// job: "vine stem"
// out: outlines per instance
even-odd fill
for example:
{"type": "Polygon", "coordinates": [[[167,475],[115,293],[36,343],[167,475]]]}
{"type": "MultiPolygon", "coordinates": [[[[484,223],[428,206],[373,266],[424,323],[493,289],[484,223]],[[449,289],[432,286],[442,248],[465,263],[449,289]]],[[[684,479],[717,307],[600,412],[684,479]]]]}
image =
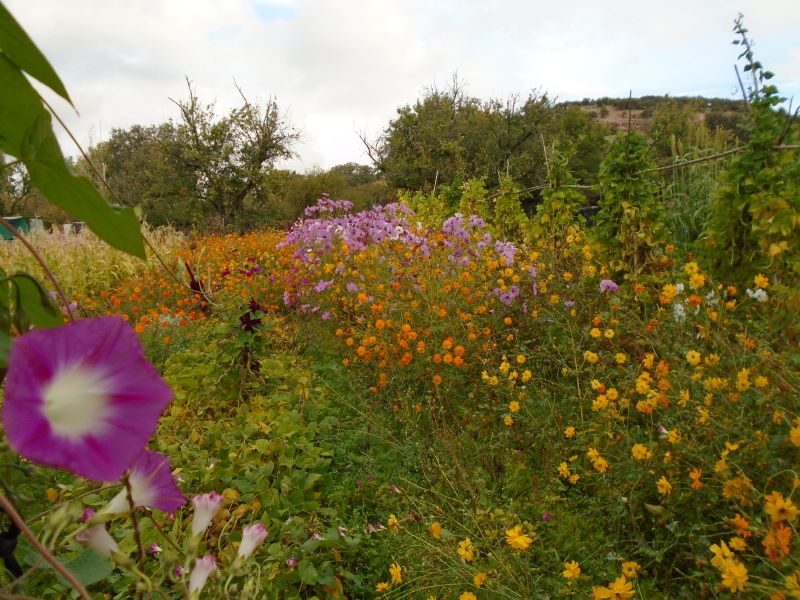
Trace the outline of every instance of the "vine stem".
{"type": "Polygon", "coordinates": [[[33,256],[43,269],[47,277],[55,287],[56,291],[59,296],[66,311],[69,320],[74,321],[75,317],[74,312],[66,295],[58,280],[39,253],[35,249],[4,217],[0,217],[0,224],[13,234],[13,236],[22,243],[33,256]]]}
{"type": "Polygon", "coordinates": [[[4,495],[0,494],[0,506],[28,540],[34,548],[56,571],[62,575],[85,600],[91,600],[91,597],[86,589],[75,577],[71,572],[67,569],[51,554],[49,550],[42,545],[13,506],[4,495]]]}
{"type": "MultiPolygon", "coordinates": [[[[124,483],[130,508],[130,517],[132,522],[135,540],[137,545],[138,555],[138,563],[139,569],[142,573],[144,570],[144,559],[145,555],[140,532],[139,522],[136,513],[136,509],[132,494],[132,489],[128,475],[124,479],[124,483]]],[[[137,598],[143,598],[143,591],[140,589],[137,593],[137,598]]]]}

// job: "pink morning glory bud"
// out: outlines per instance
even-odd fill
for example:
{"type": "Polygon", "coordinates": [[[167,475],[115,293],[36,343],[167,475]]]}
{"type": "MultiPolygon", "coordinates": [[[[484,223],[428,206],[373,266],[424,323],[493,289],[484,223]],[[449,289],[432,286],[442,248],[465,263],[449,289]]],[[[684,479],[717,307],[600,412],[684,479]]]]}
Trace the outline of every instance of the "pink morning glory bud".
{"type": "Polygon", "coordinates": [[[289,569],[293,569],[297,567],[298,561],[296,557],[292,556],[286,561],[286,565],[289,569]]]}
{"type": "Polygon", "coordinates": [[[245,560],[250,557],[255,550],[264,542],[269,535],[269,533],[261,523],[257,523],[244,527],[243,531],[242,540],[239,546],[237,554],[237,559],[245,560]]]}
{"type": "Polygon", "coordinates": [[[194,536],[205,531],[222,506],[224,497],[214,491],[206,494],[196,495],[191,499],[194,506],[194,515],[192,523],[192,535],[194,536]]]}
{"type": "Polygon", "coordinates": [[[194,568],[190,574],[189,590],[193,598],[198,597],[200,592],[205,585],[208,578],[216,569],[216,562],[214,556],[210,554],[196,559],[194,568]]]}
{"type": "Polygon", "coordinates": [[[14,450],[34,462],[66,470],[94,481],[117,481],[153,434],[162,411],[172,399],[171,390],[147,360],[138,336],[120,316],[89,319],[81,319],[57,328],[34,330],[16,338],[10,352],[2,412],[3,427],[14,450]]]}
{"type": "MultiPolygon", "coordinates": [[[[143,450],[137,456],[130,470],[129,481],[133,503],[136,507],[145,506],[165,511],[171,511],[177,509],[185,503],[186,499],[178,488],[172,475],[168,457],[154,452],[143,450]]],[[[126,513],[131,509],[127,494],[127,489],[123,488],[100,512],[107,514],[115,514],[126,513]]]]}
{"type": "Polygon", "coordinates": [[[157,545],[158,544],[152,543],[148,548],[147,552],[150,554],[157,554],[157,553],[162,551],[162,548],[157,545]]]}
{"type": "MultiPolygon", "coordinates": [[[[89,548],[104,558],[109,558],[111,554],[119,550],[116,542],[107,531],[104,524],[100,523],[88,528],[76,535],[75,539],[89,548]]],[[[94,516],[95,512],[91,509],[84,509],[83,521],[87,522],[94,516]]]]}

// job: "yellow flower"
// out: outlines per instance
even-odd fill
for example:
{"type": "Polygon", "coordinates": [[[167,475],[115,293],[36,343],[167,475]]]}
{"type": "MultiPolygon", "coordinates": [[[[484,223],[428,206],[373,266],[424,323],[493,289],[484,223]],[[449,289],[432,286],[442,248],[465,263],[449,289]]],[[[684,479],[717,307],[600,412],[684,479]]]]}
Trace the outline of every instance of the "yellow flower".
{"type": "Polygon", "coordinates": [[[645,445],[640,443],[638,443],[633,446],[631,451],[634,458],[638,460],[648,460],[652,458],[653,454],[651,450],[645,445]]]}
{"type": "Polygon", "coordinates": [[[503,417],[503,421],[506,426],[512,426],[513,424],[513,419],[510,415],[506,415],[503,417]]]}
{"type": "Polygon", "coordinates": [[[627,359],[627,358],[626,354],[619,352],[621,353],[616,353],[614,358],[615,358],[616,363],[621,365],[626,363],[627,359]]]}
{"type": "Polygon", "coordinates": [[[465,591],[459,596],[459,600],[477,600],[477,599],[476,595],[471,592],[467,591],[465,591]]]}
{"type": "Polygon", "coordinates": [[[778,491],[774,491],[766,497],[765,510],[774,524],[784,520],[793,521],[798,517],[798,509],[794,504],[790,498],[784,498],[782,494],[778,491]]]}
{"type": "Polygon", "coordinates": [[[532,538],[522,533],[522,529],[521,525],[518,525],[506,531],[506,542],[513,548],[519,550],[526,550],[531,544],[533,540],[532,538]]]}
{"type": "Polygon", "coordinates": [[[389,570],[393,584],[400,584],[402,581],[402,567],[397,563],[395,563],[390,566],[389,570]]]}
{"type": "MultiPolygon", "coordinates": [[[[574,438],[577,432],[574,426],[568,426],[564,431],[564,435],[568,438],[574,438]]],[[[797,429],[800,431],[800,428],[797,429]]]]}
{"type": "Polygon", "coordinates": [[[571,474],[568,464],[565,462],[561,462],[558,468],[558,473],[560,477],[565,478],[569,478],[571,474]]]}
{"type": "Polygon", "coordinates": [[[702,469],[696,468],[691,470],[689,474],[690,479],[692,479],[692,483],[691,487],[696,490],[703,488],[703,483],[700,481],[702,476],[702,469]]]}
{"type": "Polygon", "coordinates": [[[461,559],[467,562],[471,561],[474,557],[474,551],[472,547],[472,543],[470,538],[466,538],[466,539],[459,542],[457,552],[461,559]]]}
{"type": "Polygon", "coordinates": [[[590,351],[586,351],[585,353],[584,351],[584,356],[585,360],[591,364],[595,364],[597,363],[599,358],[597,353],[590,351]]]}
{"type": "Polygon", "coordinates": [[[686,353],[686,359],[689,364],[693,366],[697,366],[701,361],[701,354],[693,350],[686,353]]]}
{"type": "Polygon", "coordinates": [[[735,558],[735,556],[726,543],[723,540],[719,545],[715,544],[711,545],[709,548],[713,555],[713,556],[710,562],[716,568],[721,570],[727,562],[735,558]]]}
{"type": "Polygon", "coordinates": [[[590,330],[590,334],[592,338],[597,339],[601,337],[602,333],[600,329],[596,327],[595,327],[590,330]]]}
{"type": "Polygon", "coordinates": [[[747,547],[746,543],[744,539],[740,537],[734,537],[730,539],[729,544],[730,548],[738,552],[744,552],[747,547]]]}
{"type": "Polygon", "coordinates": [[[748,571],[744,564],[735,560],[730,560],[725,563],[722,572],[722,584],[733,592],[744,591],[746,587],[746,583],[748,579],[748,571]]]}
{"type": "Polygon", "coordinates": [[[770,284],[769,279],[762,274],[759,274],[754,277],[754,283],[757,288],[766,289],[770,284]]]}
{"type": "Polygon", "coordinates": [[[479,588],[483,586],[485,582],[487,575],[485,572],[478,572],[473,578],[473,582],[476,587],[479,588]]]}
{"type": "Polygon", "coordinates": [[[607,461],[602,457],[599,457],[593,461],[593,468],[603,475],[608,469],[609,465],[607,461]]]}
{"type": "Polygon", "coordinates": [[[519,365],[523,365],[526,361],[526,357],[524,355],[520,354],[516,356],[516,361],[519,365]]]}
{"type": "Polygon", "coordinates": [[[790,430],[789,435],[789,439],[791,443],[795,446],[800,447],[800,423],[796,422],[795,426],[790,430]]]}
{"type": "Polygon", "coordinates": [[[527,383],[532,377],[532,374],[530,370],[527,370],[523,371],[521,379],[523,383],[527,383]]]}
{"type": "Polygon", "coordinates": [[[579,564],[575,561],[572,561],[564,563],[564,570],[562,573],[563,577],[569,580],[576,580],[579,578],[581,571],[579,564]]]}
{"type": "Polygon", "coordinates": [[[394,514],[390,514],[387,523],[388,529],[394,532],[398,532],[400,528],[399,523],[397,519],[394,514]]]}
{"type": "Polygon", "coordinates": [[[440,539],[442,534],[442,525],[438,522],[433,522],[428,529],[429,534],[436,539],[440,539]]]}
{"type": "Polygon", "coordinates": [[[702,288],[705,284],[705,276],[700,273],[695,273],[690,276],[689,280],[690,286],[694,289],[702,288]]]}
{"type": "Polygon", "coordinates": [[[626,600],[633,597],[635,593],[632,584],[623,576],[619,576],[614,582],[610,583],[608,587],[597,587],[593,588],[592,592],[594,600],[626,600]]]}
{"type": "Polygon", "coordinates": [[[386,582],[381,582],[376,585],[376,592],[380,592],[388,590],[391,586],[386,582]]]}
{"type": "Polygon", "coordinates": [[[638,574],[641,569],[641,567],[637,562],[633,561],[624,561],[622,564],[622,575],[628,579],[634,579],[638,577],[638,574]]]}
{"type": "Polygon", "coordinates": [[[665,476],[662,476],[657,483],[658,492],[662,495],[669,495],[672,491],[672,487],[668,480],[667,480],[665,476]]]}

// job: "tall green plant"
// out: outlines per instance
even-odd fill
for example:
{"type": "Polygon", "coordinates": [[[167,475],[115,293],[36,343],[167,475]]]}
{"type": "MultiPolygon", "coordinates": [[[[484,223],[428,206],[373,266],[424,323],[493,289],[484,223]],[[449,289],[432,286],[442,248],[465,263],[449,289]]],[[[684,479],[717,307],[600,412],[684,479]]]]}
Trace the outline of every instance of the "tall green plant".
{"type": "Polygon", "coordinates": [[[645,172],[654,166],[650,144],[641,134],[631,132],[617,136],[600,168],[599,178],[603,196],[599,204],[601,209],[596,218],[595,235],[606,249],[609,266],[613,271],[639,273],[645,266],[655,250],[664,240],[665,232],[663,224],[664,211],[657,194],[657,186],[651,173],[645,172]]]}
{"type": "Polygon", "coordinates": [[[584,196],[573,187],[565,187],[575,185],[576,181],[569,167],[569,161],[573,153],[569,151],[561,151],[555,143],[549,153],[548,168],[548,185],[542,192],[543,201],[538,206],[535,214],[532,219],[532,232],[535,237],[545,240],[550,245],[555,248],[560,247],[571,227],[575,224],[577,211],[585,202],[584,196]]]}
{"type": "Polygon", "coordinates": [[[745,60],[744,72],[750,74],[751,84],[749,90],[750,118],[747,128],[750,136],[745,148],[731,162],[722,179],[722,183],[712,198],[710,219],[705,235],[706,244],[720,267],[745,280],[758,271],[769,270],[777,277],[800,274],[800,155],[795,148],[786,148],[798,142],[798,135],[793,120],[797,113],[790,116],[777,108],[783,101],[776,86],[766,83],[774,76],[754,58],[752,41],[748,37],[740,16],[735,23],[734,31],[739,37],[734,43],[745,48],[738,58],[745,60]]]}

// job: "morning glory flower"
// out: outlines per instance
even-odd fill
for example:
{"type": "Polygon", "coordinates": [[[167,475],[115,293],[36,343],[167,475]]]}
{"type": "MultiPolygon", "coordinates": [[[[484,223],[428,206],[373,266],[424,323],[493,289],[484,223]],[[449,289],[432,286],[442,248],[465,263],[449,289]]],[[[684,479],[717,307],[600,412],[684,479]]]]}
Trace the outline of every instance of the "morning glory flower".
{"type": "Polygon", "coordinates": [[[37,463],[64,469],[93,481],[117,481],[155,431],[159,417],[172,398],[172,391],[147,360],[138,337],[121,317],[104,317],[91,319],[82,319],[58,328],[34,330],[16,339],[10,351],[2,417],[3,425],[11,445],[18,453],[37,463]]]}
{"type": "MultiPolygon", "coordinates": [[[[172,474],[168,457],[148,450],[144,450],[140,452],[130,470],[129,481],[133,503],[135,507],[146,506],[168,512],[175,510],[185,503],[186,499],[177,486],[172,474]]],[[[100,513],[115,514],[126,513],[130,510],[130,506],[127,495],[127,489],[123,488],[100,513]]]]}
{"type": "MultiPolygon", "coordinates": [[[[117,542],[111,536],[107,531],[104,524],[100,523],[92,526],[81,532],[76,535],[75,539],[89,548],[104,558],[109,558],[111,554],[119,550],[117,542]]],[[[86,507],[83,514],[83,523],[88,522],[95,514],[94,510],[86,507]]]]}
{"type": "Polygon", "coordinates": [[[216,569],[216,562],[214,556],[210,554],[196,559],[194,568],[191,573],[190,578],[189,590],[193,597],[199,597],[199,593],[205,585],[208,578],[216,569]]]}
{"type": "Polygon", "coordinates": [[[192,535],[194,536],[205,531],[222,506],[224,497],[214,491],[206,494],[196,495],[191,499],[194,506],[194,514],[192,524],[192,535]]]}
{"type": "Polygon", "coordinates": [[[255,550],[264,542],[269,535],[269,533],[261,523],[255,523],[243,528],[242,540],[239,546],[237,554],[237,560],[243,561],[250,557],[255,550]]]}

